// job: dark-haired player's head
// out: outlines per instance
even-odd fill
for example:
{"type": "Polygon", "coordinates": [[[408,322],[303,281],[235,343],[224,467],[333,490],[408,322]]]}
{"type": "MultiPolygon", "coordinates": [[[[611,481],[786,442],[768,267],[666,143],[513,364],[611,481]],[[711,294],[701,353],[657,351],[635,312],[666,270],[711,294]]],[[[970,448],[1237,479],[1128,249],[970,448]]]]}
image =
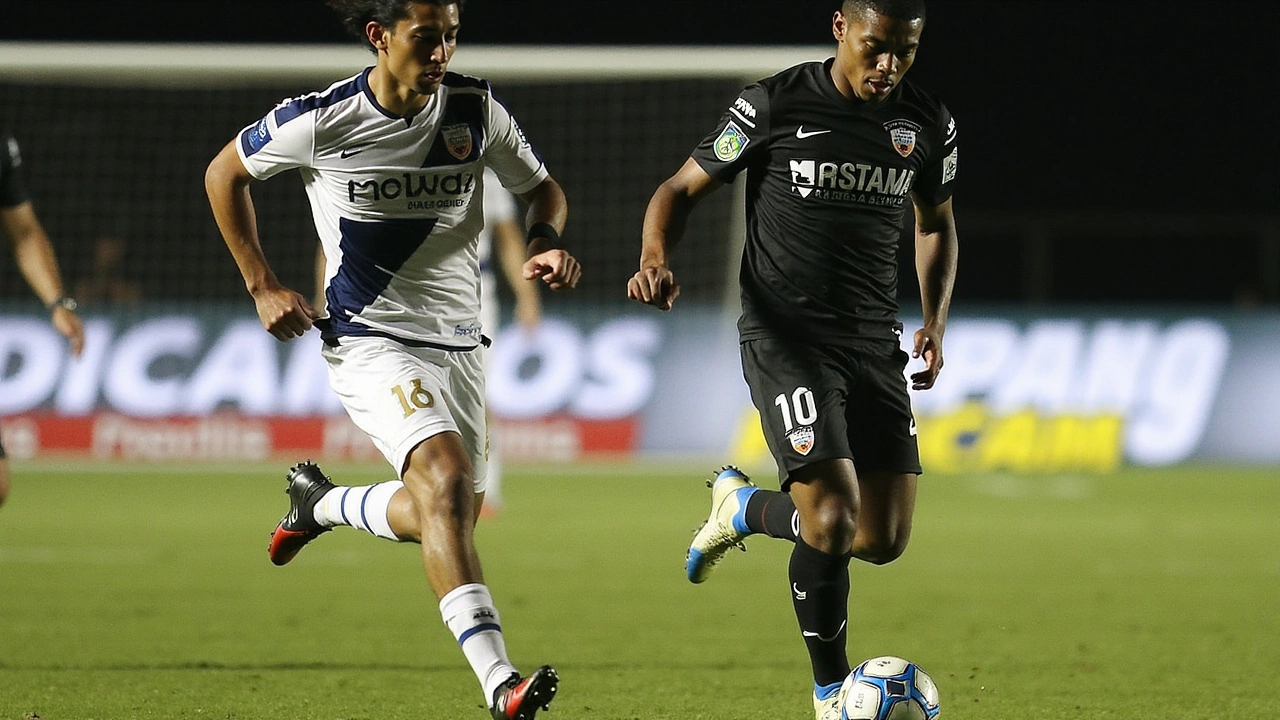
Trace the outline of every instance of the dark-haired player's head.
{"type": "Polygon", "coordinates": [[[348,32],[361,41],[375,54],[377,49],[369,39],[367,30],[369,23],[376,23],[387,29],[394,28],[397,23],[409,18],[415,5],[433,5],[439,7],[455,5],[461,10],[467,0],[326,0],[326,4],[338,13],[344,26],[348,32]]]}
{"type": "Polygon", "coordinates": [[[923,0],[845,0],[840,10],[833,14],[833,34],[838,43],[833,74],[840,90],[867,102],[878,102],[887,99],[914,62],[924,24],[925,12],[923,0]]]}
{"type": "Polygon", "coordinates": [[[347,29],[362,40],[377,57],[377,70],[381,79],[390,78],[409,95],[431,95],[439,88],[456,46],[463,0],[328,0],[328,4],[340,14],[347,29]]]}
{"type": "Polygon", "coordinates": [[[926,18],[924,0],[844,0],[841,11],[848,17],[860,16],[864,13],[869,12],[887,17],[892,19],[905,21],[918,20],[923,22],[926,18]]]}

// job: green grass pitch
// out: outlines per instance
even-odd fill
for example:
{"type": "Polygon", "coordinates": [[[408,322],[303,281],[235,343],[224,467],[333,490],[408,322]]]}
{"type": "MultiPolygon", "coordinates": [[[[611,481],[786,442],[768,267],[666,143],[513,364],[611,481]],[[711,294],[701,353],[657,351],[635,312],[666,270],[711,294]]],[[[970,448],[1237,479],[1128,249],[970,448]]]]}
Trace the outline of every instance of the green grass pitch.
{"type": "MultiPolygon", "coordinates": [[[[13,494],[0,513],[0,720],[286,720],[484,719],[480,691],[428,592],[416,546],[395,544],[346,529],[323,536],[284,569],[266,561],[267,534],[285,509],[284,465],[215,467],[58,465],[12,461],[13,494]]],[[[1073,476],[923,476],[912,546],[901,560],[884,568],[854,564],[849,654],[855,659],[894,653],[919,662],[939,684],[945,720],[1063,719],[1257,720],[1280,717],[1280,477],[1275,469],[1184,468],[1073,476]]],[[[548,720],[771,720],[812,718],[808,665],[790,606],[786,577],[787,544],[760,537],[747,540],[748,553],[732,553],[707,584],[694,587],[683,578],[683,550],[708,506],[704,467],[593,465],[510,468],[504,512],[482,522],[477,537],[513,659],[523,669],[550,662],[561,672],[562,686],[548,720]]],[[[386,478],[380,467],[326,467],[338,482],[361,484],[386,478]]]]}

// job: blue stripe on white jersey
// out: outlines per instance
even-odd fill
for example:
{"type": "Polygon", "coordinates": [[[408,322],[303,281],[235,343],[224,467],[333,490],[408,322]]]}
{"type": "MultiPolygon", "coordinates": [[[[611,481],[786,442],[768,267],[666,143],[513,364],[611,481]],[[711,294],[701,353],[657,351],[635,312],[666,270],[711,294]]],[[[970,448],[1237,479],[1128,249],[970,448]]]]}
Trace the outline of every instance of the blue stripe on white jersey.
{"type": "Polygon", "coordinates": [[[310,111],[331,106],[365,91],[369,88],[367,79],[370,68],[359,75],[346,81],[332,86],[323,93],[314,93],[295,99],[276,108],[274,113],[277,126],[282,125],[310,111]]]}
{"type": "Polygon", "coordinates": [[[396,219],[366,222],[340,218],[342,261],[337,272],[330,281],[325,294],[331,318],[331,331],[338,335],[365,335],[370,328],[366,325],[351,322],[352,313],[368,306],[386,290],[394,275],[424,242],[437,222],[436,218],[418,219],[396,219]]]}

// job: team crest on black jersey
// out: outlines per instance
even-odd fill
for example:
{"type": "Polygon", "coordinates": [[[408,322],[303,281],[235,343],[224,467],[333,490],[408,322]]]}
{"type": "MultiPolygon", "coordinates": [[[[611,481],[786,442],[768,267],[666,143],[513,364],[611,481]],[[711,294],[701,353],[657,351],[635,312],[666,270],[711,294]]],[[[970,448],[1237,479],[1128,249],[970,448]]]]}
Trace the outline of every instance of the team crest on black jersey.
{"type": "Polygon", "coordinates": [[[813,449],[815,434],[812,426],[801,426],[788,433],[787,437],[794,450],[802,455],[806,455],[813,449]]]}
{"type": "Polygon", "coordinates": [[[443,126],[440,132],[449,153],[459,160],[466,160],[471,153],[472,147],[472,134],[470,126],[466,123],[443,126]]]}
{"type": "Polygon", "coordinates": [[[918,133],[923,129],[919,124],[905,119],[896,119],[884,124],[884,129],[889,133],[891,141],[896,151],[905,158],[911,154],[915,147],[918,133]]]}

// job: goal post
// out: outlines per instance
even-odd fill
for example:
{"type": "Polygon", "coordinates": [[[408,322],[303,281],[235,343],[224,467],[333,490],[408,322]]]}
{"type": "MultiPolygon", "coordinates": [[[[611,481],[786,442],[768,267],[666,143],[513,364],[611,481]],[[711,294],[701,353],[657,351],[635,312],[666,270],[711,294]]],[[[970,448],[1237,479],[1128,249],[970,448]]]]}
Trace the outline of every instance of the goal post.
{"type": "MultiPolygon", "coordinates": [[[[0,78],[6,81],[45,82],[57,84],[124,84],[148,87],[186,87],[193,78],[229,87],[284,81],[317,81],[342,79],[370,60],[371,54],[356,44],[200,44],[37,42],[0,42],[0,78]]],[[[494,45],[463,43],[449,66],[454,71],[505,82],[552,82],[716,78],[744,81],[765,77],[796,63],[828,57],[832,49],[821,45],[756,46],[494,45]]]]}

